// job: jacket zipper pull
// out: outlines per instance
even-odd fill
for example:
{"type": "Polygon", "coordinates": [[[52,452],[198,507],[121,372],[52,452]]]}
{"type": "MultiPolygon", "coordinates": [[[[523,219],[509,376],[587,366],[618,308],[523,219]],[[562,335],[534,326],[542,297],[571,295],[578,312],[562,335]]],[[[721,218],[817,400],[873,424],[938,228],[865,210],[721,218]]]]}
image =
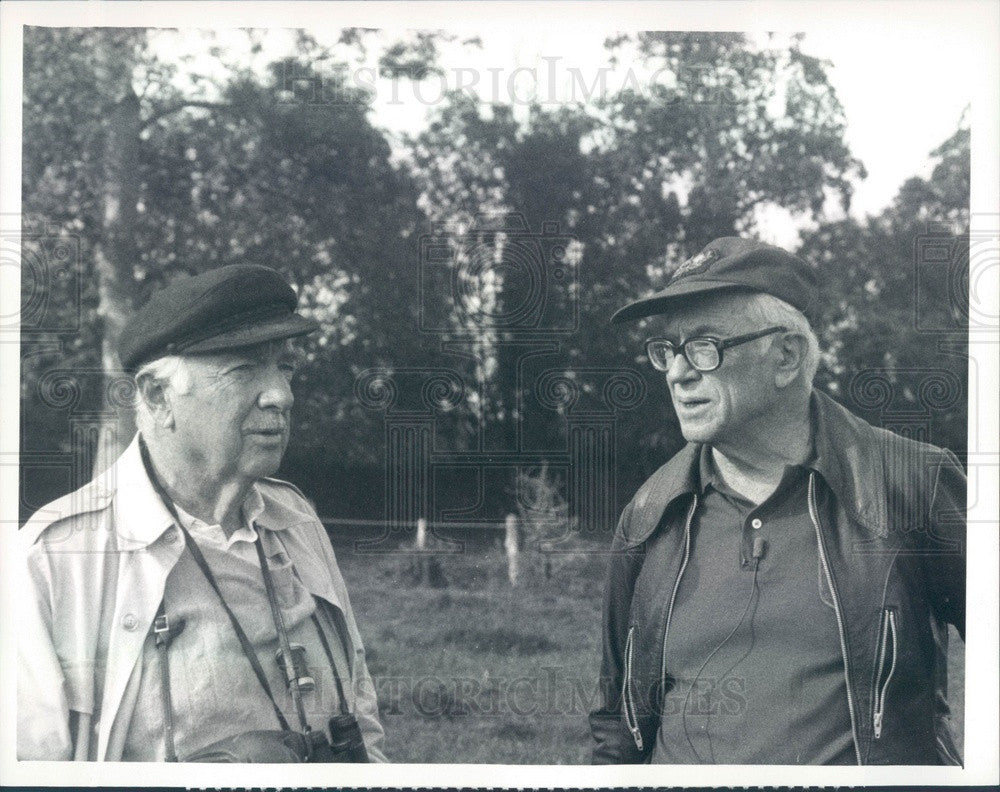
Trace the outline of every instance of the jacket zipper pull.
{"type": "Polygon", "coordinates": [[[882,712],[875,712],[874,715],[874,735],[876,739],[880,738],[882,730],[882,726],[883,716],[882,712]]]}
{"type": "Polygon", "coordinates": [[[643,740],[640,729],[636,726],[630,726],[629,728],[638,750],[641,751],[643,750],[643,740]]]}

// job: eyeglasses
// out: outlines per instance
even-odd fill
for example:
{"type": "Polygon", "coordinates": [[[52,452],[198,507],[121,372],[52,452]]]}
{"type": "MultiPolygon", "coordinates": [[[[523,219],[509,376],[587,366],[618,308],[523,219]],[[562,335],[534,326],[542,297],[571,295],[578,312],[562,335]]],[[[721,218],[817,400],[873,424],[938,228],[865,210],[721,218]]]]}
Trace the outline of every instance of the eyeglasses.
{"type": "Polygon", "coordinates": [[[723,339],[707,336],[696,336],[683,341],[676,345],[670,340],[660,337],[649,338],[645,343],[646,353],[653,367],[660,371],[668,371],[679,348],[689,364],[695,369],[702,372],[709,372],[718,369],[723,361],[723,350],[761,338],[774,333],[787,331],[786,326],[773,326],[764,330],[723,339]]]}

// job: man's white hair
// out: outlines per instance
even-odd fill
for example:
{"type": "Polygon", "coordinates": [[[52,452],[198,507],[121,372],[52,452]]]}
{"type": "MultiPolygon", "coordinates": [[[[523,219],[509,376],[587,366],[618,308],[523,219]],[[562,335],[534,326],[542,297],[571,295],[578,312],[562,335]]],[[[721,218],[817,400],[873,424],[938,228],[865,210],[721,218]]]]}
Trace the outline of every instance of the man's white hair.
{"type": "MultiPolygon", "coordinates": [[[[143,379],[151,379],[171,389],[180,394],[185,394],[189,392],[192,382],[191,374],[187,361],[184,357],[176,355],[169,355],[144,363],[135,374],[135,381],[139,387],[143,379]]],[[[142,396],[142,389],[138,387],[138,396],[136,403],[136,417],[137,425],[140,430],[151,429],[152,414],[149,406],[142,396]]]]}
{"type": "Polygon", "coordinates": [[[802,366],[802,381],[807,386],[811,386],[820,362],[820,352],[818,339],[804,314],[793,306],[775,296],[764,293],[755,293],[743,299],[742,312],[763,330],[767,326],[782,325],[794,332],[800,333],[807,339],[807,347],[802,366]]]}

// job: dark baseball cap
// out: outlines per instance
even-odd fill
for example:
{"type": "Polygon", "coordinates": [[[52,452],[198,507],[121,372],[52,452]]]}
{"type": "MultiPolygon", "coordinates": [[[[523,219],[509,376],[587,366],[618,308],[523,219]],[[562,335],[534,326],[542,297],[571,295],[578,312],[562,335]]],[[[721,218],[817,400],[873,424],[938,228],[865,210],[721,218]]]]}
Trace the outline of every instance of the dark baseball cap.
{"type": "Polygon", "coordinates": [[[815,272],[805,261],[776,246],[736,237],[723,237],[713,241],[700,252],[675,268],[665,288],[619,309],[610,319],[613,324],[649,316],[668,313],[694,297],[714,293],[746,291],[770,294],[799,309],[812,324],[817,310],[817,285],[815,272]]]}
{"type": "Polygon", "coordinates": [[[199,354],[223,351],[303,335],[318,329],[318,323],[296,313],[297,299],[295,292],[280,274],[268,267],[256,265],[228,265],[193,276],[177,278],[153,295],[144,306],[134,313],[123,327],[118,345],[119,357],[125,370],[134,371],[147,362],[168,354],[199,354]]]}

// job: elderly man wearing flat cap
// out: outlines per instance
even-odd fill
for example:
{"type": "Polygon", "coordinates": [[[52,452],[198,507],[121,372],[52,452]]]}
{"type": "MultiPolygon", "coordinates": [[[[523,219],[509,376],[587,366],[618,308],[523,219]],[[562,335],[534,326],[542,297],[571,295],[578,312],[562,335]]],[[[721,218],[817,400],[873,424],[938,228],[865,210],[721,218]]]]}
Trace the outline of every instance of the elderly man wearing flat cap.
{"type": "Polygon", "coordinates": [[[118,460],[85,487],[41,509],[20,532],[24,562],[19,613],[18,756],[23,760],[280,762],[384,760],[375,695],[347,592],[327,536],[312,507],[293,485],[272,478],[288,444],[293,366],[289,339],[312,332],[317,324],[297,314],[295,293],[279,274],[264,266],[227,266],[171,282],[131,318],[121,335],[120,359],[136,381],[138,434],[118,460]]]}
{"type": "Polygon", "coordinates": [[[820,353],[811,325],[820,295],[809,265],[779,248],[737,238],[721,238],[678,267],[662,291],[620,309],[613,323],[653,316],[645,349],[652,367],[662,372],[687,445],[647,480],[623,511],[614,536],[604,604],[600,706],[590,715],[595,763],[844,764],[960,764],[950,729],[946,685],[947,624],[955,625],[964,641],[966,480],[952,453],[872,427],[811,386],[820,353]]]}

